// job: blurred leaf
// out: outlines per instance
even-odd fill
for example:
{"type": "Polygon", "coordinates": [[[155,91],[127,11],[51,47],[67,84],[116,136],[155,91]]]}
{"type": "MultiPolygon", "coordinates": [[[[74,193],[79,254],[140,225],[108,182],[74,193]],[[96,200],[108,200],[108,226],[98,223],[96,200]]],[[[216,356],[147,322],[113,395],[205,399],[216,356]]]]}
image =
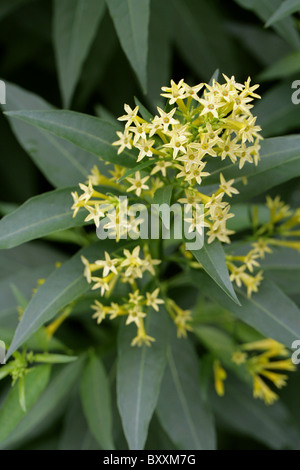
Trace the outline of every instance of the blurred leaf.
{"type": "Polygon", "coordinates": [[[16,315],[14,319],[17,323],[17,315],[16,308],[18,303],[11,289],[11,285],[15,285],[22,294],[27,299],[31,297],[33,289],[37,286],[38,279],[45,278],[54,270],[55,266],[51,264],[32,268],[25,268],[21,269],[15,273],[10,275],[5,278],[0,280],[0,290],[1,306],[0,313],[1,325],[2,323],[2,315],[4,315],[6,310],[15,309],[15,313],[16,315]]]}
{"type": "Polygon", "coordinates": [[[259,74],[258,79],[260,81],[268,81],[275,80],[287,77],[300,71],[300,51],[294,51],[285,56],[271,65],[265,70],[259,74]]]}
{"type": "Polygon", "coordinates": [[[228,427],[243,435],[252,437],[264,443],[274,449],[293,448],[299,448],[300,441],[300,437],[297,433],[291,417],[286,408],[280,401],[270,406],[266,406],[260,399],[254,399],[251,395],[251,389],[235,378],[229,377],[225,382],[225,393],[224,397],[217,397],[216,394],[210,394],[214,411],[228,427]]]}
{"type": "Polygon", "coordinates": [[[220,242],[215,241],[209,245],[205,239],[203,246],[200,250],[190,250],[191,252],[207,273],[230,298],[238,305],[240,305],[239,301],[235,293],[230,280],[228,270],[225,261],[225,255],[224,251],[220,242]]]}
{"type": "Polygon", "coordinates": [[[157,105],[161,106],[163,98],[160,95],[162,86],[167,85],[170,81],[172,72],[171,68],[172,62],[172,49],[171,44],[173,33],[172,21],[166,21],[170,11],[168,2],[166,2],[159,0],[151,0],[151,12],[149,30],[149,42],[148,65],[148,76],[147,97],[149,105],[151,105],[151,109],[155,109],[157,105]]]}
{"type": "Polygon", "coordinates": [[[169,184],[157,189],[154,195],[153,200],[153,204],[165,204],[170,205],[171,203],[172,193],[174,185],[173,184],[169,184]]]}
{"type": "Polygon", "coordinates": [[[66,188],[49,192],[32,198],[27,201],[15,211],[4,217],[0,222],[0,249],[11,248],[31,240],[42,237],[55,231],[83,225],[85,214],[79,214],[73,219],[71,191],[78,188],[66,188]]]}
{"type": "Polygon", "coordinates": [[[87,151],[108,162],[125,166],[125,167],[132,167],[136,162],[128,151],[124,151],[121,155],[117,155],[116,149],[111,145],[116,139],[116,130],[118,130],[118,126],[113,126],[110,122],[102,120],[96,117],[71,111],[29,111],[9,112],[4,114],[29,123],[36,127],[43,129],[76,145],[82,149],[87,151]]]}
{"type": "MultiPolygon", "coordinates": [[[[115,55],[119,45],[118,39],[113,27],[113,24],[108,11],[107,8],[98,28],[97,34],[83,67],[77,89],[73,101],[73,105],[74,109],[83,109],[90,103],[91,99],[94,105],[95,93],[101,93],[103,84],[110,80],[113,73],[111,66],[111,61],[114,61],[115,55]]],[[[98,116],[104,119],[107,118],[104,116],[98,116]]],[[[115,116],[112,122],[115,123],[115,116]]]]}
{"type": "MultiPolygon", "coordinates": [[[[13,131],[20,144],[29,155],[37,166],[53,186],[58,187],[64,187],[76,184],[87,177],[91,169],[99,160],[94,155],[79,148],[71,143],[52,135],[38,128],[17,120],[8,118],[13,131]]],[[[42,111],[53,110],[52,106],[38,96],[15,85],[5,82],[7,90],[7,104],[2,107],[5,111],[17,111],[27,109],[33,109],[42,111]]]]}
{"type": "Polygon", "coordinates": [[[269,221],[269,209],[265,205],[261,204],[252,205],[246,204],[232,204],[230,212],[234,214],[234,217],[228,221],[227,225],[228,229],[233,230],[237,232],[251,229],[253,228],[253,224],[252,220],[253,216],[253,209],[257,210],[258,223],[263,224],[269,221]]]}
{"type": "Polygon", "coordinates": [[[0,11],[0,20],[1,20],[5,17],[24,4],[33,0],[1,0],[0,11]]]}
{"type": "Polygon", "coordinates": [[[290,52],[290,48],[286,41],[279,36],[274,31],[262,29],[261,25],[256,25],[246,22],[237,21],[235,22],[231,21],[226,26],[226,30],[245,48],[248,54],[256,59],[265,66],[270,65],[277,61],[277,60],[290,52]]]}
{"type": "Polygon", "coordinates": [[[46,281],[39,289],[28,305],[16,330],[15,335],[8,352],[8,357],[18,348],[22,345],[24,341],[46,322],[52,319],[59,311],[88,290],[89,286],[83,274],[83,264],[80,258],[81,255],[88,257],[99,259],[103,254],[105,249],[109,251],[116,243],[112,240],[107,240],[95,244],[80,251],[68,261],[64,263],[61,267],[53,272],[46,281]]]}
{"type": "MultiPolygon", "coordinates": [[[[17,425],[25,415],[25,411],[21,407],[19,401],[19,391],[17,386],[16,386],[10,390],[10,391],[1,407],[0,414],[0,442],[2,442],[11,432],[17,425]]],[[[29,411],[37,400],[47,385],[50,375],[51,367],[48,365],[39,366],[33,367],[25,377],[24,383],[24,387],[26,399],[26,409],[29,411]]]]}
{"type": "Polygon", "coordinates": [[[122,325],[119,335],[118,356],[117,383],[118,406],[122,420],[123,427],[130,450],[143,450],[147,437],[149,424],[156,406],[160,389],[161,382],[166,363],[166,358],[168,339],[168,319],[165,310],[161,308],[159,312],[152,312],[146,325],[146,333],[155,338],[155,342],[148,346],[144,345],[140,347],[136,346],[132,347],[131,342],[133,338],[131,327],[122,325]]]}
{"type": "Polygon", "coordinates": [[[281,249],[275,251],[262,261],[262,268],[266,277],[274,282],[287,294],[299,294],[300,276],[300,254],[290,249],[281,249]]]}
{"type": "Polygon", "coordinates": [[[207,450],[215,448],[215,435],[213,419],[209,409],[208,404],[203,402],[199,380],[199,365],[198,358],[191,344],[188,339],[181,340],[176,337],[176,330],[173,326],[171,343],[168,350],[168,364],[163,379],[158,404],[157,411],[160,422],[165,431],[170,437],[178,449],[188,450],[207,450]]]}
{"type": "Polygon", "coordinates": [[[91,432],[100,445],[102,449],[109,450],[114,450],[114,445],[112,435],[112,417],[110,393],[109,383],[104,366],[98,357],[93,353],[91,353],[87,364],[84,370],[81,382],[81,398],[84,411],[91,432]]]}
{"type": "Polygon", "coordinates": [[[0,251],[0,279],[9,275],[13,274],[17,275],[19,271],[29,268],[39,268],[44,265],[48,265],[53,264],[53,267],[56,262],[65,260],[68,256],[57,249],[53,246],[46,245],[44,242],[38,241],[34,241],[9,250],[5,250],[0,251]]]}
{"type": "Polygon", "coordinates": [[[214,71],[218,68],[228,75],[239,72],[239,62],[236,57],[235,44],[227,34],[223,31],[223,19],[220,11],[213,2],[208,2],[204,0],[172,0],[168,13],[169,16],[168,21],[172,21],[173,16],[173,38],[183,58],[197,74],[202,79],[207,80],[214,71]]]}
{"type": "MultiPolygon", "coordinates": [[[[98,117],[102,119],[110,122],[115,125],[118,122],[115,117],[110,111],[100,104],[96,104],[98,105],[95,105],[95,112],[98,117]]],[[[122,130],[121,124],[120,126],[120,130],[122,130]]]]}
{"type": "MultiPolygon", "coordinates": [[[[253,11],[262,21],[266,22],[275,12],[280,6],[283,0],[234,0],[239,4],[245,8],[253,11]]],[[[300,39],[296,28],[292,19],[290,18],[284,18],[273,25],[274,28],[280,36],[290,44],[294,48],[300,49],[300,39]]]]}
{"type": "Polygon", "coordinates": [[[58,448],[60,450],[100,450],[98,444],[89,431],[82,408],[79,394],[77,394],[69,401],[64,420],[62,433],[60,437],[58,448]]]}
{"type": "Polygon", "coordinates": [[[58,69],[59,80],[64,104],[65,107],[69,107],[73,94],[81,72],[82,67],[96,34],[101,17],[103,16],[105,4],[104,0],[54,0],[54,7],[53,32],[54,45],[58,69]]]}
{"type": "Polygon", "coordinates": [[[285,0],[273,14],[268,20],[266,24],[266,27],[268,27],[292,14],[296,12],[300,11],[300,1],[298,0],[285,0]]]}
{"type": "Polygon", "coordinates": [[[153,116],[148,110],[140,101],[137,97],[134,97],[135,105],[138,106],[139,106],[139,113],[142,117],[144,119],[149,122],[152,121],[153,117],[153,116]]]}
{"type": "MultiPolygon", "coordinates": [[[[82,358],[75,362],[61,368],[59,372],[51,379],[49,385],[29,411],[26,414],[20,422],[0,445],[1,449],[9,447],[20,441],[28,440],[33,435],[40,435],[40,429],[44,426],[48,427],[52,421],[63,402],[66,402],[74,385],[78,380],[83,364],[82,358]]],[[[35,392],[35,388],[31,387],[32,394],[35,392]]],[[[48,368],[48,365],[39,366],[39,367],[48,368]]]]}
{"type": "Polygon", "coordinates": [[[211,280],[208,276],[195,270],[192,274],[191,278],[193,283],[204,292],[209,297],[231,313],[256,329],[265,336],[270,337],[290,347],[293,341],[300,337],[300,311],[290,298],[285,295],[273,282],[265,279],[259,287],[258,293],[252,294],[252,298],[248,299],[246,293],[240,289],[236,289],[242,305],[240,308],[226,296],[211,280]]]}
{"type": "Polygon", "coordinates": [[[150,11],[150,0],[106,0],[107,5],[114,23],[121,45],[138,78],[144,93],[146,93],[147,87],[147,67],[148,45],[148,35],[150,11]]]}
{"type": "Polygon", "coordinates": [[[28,300],[23,294],[14,284],[10,284],[10,287],[16,300],[18,307],[19,305],[24,311],[28,304],[28,300]]]}
{"type": "Polygon", "coordinates": [[[288,80],[273,87],[265,93],[263,95],[261,100],[255,106],[254,114],[258,116],[257,122],[262,128],[262,133],[264,137],[275,136],[281,133],[298,129],[300,126],[300,115],[298,107],[292,103],[291,97],[292,95],[291,82],[288,80]]]}

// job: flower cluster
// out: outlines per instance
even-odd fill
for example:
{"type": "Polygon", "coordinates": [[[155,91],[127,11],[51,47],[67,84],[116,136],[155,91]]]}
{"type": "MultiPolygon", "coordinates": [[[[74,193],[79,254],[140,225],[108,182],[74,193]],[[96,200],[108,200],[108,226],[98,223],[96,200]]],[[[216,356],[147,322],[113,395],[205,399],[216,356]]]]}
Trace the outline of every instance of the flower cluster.
{"type": "Polygon", "coordinates": [[[127,316],[126,325],[133,323],[137,326],[137,335],[133,340],[131,344],[140,346],[144,343],[148,345],[155,339],[146,334],[144,320],[146,316],[145,310],[152,308],[158,312],[159,306],[165,302],[158,297],[160,288],[156,288],[153,292],[142,295],[137,284],[138,280],[143,278],[144,273],[148,272],[155,277],[155,266],[159,265],[162,261],[152,258],[148,252],[144,253],[144,257],[140,258],[140,246],[136,246],[132,251],[124,248],[123,255],[113,258],[105,251],[105,260],[97,260],[91,264],[83,255],[81,258],[85,267],[84,274],[88,282],[93,284],[92,290],[100,289],[101,296],[111,293],[117,282],[119,280],[130,285],[132,292],[130,292],[127,300],[121,305],[113,302],[109,305],[104,305],[100,302],[97,299],[92,307],[95,312],[93,316],[99,325],[107,316],[111,320],[121,316],[127,316]],[[103,275],[97,272],[101,270],[103,275]]]}
{"type": "MultiPolygon", "coordinates": [[[[268,406],[278,399],[278,395],[271,389],[269,384],[272,384],[279,389],[286,385],[288,376],[280,371],[295,371],[296,367],[292,362],[289,352],[283,345],[272,339],[268,338],[243,344],[232,354],[232,360],[234,364],[244,368],[245,372],[251,376],[253,387],[253,397],[263,399],[268,406]]],[[[225,382],[227,374],[219,359],[216,359],[213,364],[214,380],[216,392],[219,396],[223,396],[225,392],[225,382]]]]}
{"type": "Polygon", "coordinates": [[[259,341],[243,344],[233,355],[232,360],[238,365],[244,364],[253,381],[253,394],[255,398],[259,398],[264,400],[266,404],[272,404],[279,396],[271,389],[266,380],[274,384],[279,389],[286,385],[288,376],[279,371],[293,371],[297,369],[291,360],[289,351],[283,345],[272,339],[264,339],[259,341]]]}
{"type": "Polygon", "coordinates": [[[269,210],[269,220],[255,229],[253,237],[256,240],[252,242],[250,251],[245,255],[226,255],[226,261],[230,274],[230,281],[235,282],[238,287],[246,286],[248,298],[253,292],[257,292],[260,284],[263,279],[263,270],[254,273],[260,266],[259,259],[264,259],[265,255],[273,252],[272,247],[285,247],[294,249],[300,252],[300,243],[297,239],[300,234],[300,230],[297,229],[300,224],[300,209],[293,210],[281,200],[279,196],[273,199],[269,196],[266,197],[266,205],[269,210]],[[295,241],[290,239],[295,237],[295,241]]]}
{"type": "Polygon", "coordinates": [[[221,84],[213,80],[212,85],[202,84],[192,87],[181,80],[177,85],[173,80],[170,87],[163,87],[162,96],[168,98],[168,104],[166,109],[157,108],[158,114],[148,121],[138,115],[139,107],[131,108],[125,104],[126,114],[118,119],[126,123],[124,132],[117,131],[119,139],[113,145],[119,146],[118,153],[122,152],[125,148],[138,150],[137,163],[148,158],[152,164],[150,174],[142,177],[138,171],[133,178],[126,178],[131,185],[126,191],[134,191],[140,196],[148,188],[150,175],[161,174],[162,178],[177,181],[177,185],[185,192],[185,198],[180,198],[179,202],[191,201],[191,204],[204,204],[205,215],[201,226],[208,227],[208,244],[216,239],[229,244],[229,237],[233,232],[226,228],[226,221],[233,216],[230,212],[230,205],[224,199],[225,194],[230,197],[239,192],[233,186],[234,180],[226,181],[221,173],[218,189],[211,195],[204,194],[198,190],[204,179],[210,175],[209,168],[211,160],[217,158],[222,161],[228,158],[234,164],[238,163],[240,169],[248,162],[257,165],[259,160],[260,127],[255,124],[256,119],[251,112],[253,98],[259,98],[255,91],[259,85],[250,86],[250,78],[243,84],[237,83],[233,77],[224,76],[226,84],[221,84]]]}
{"type": "Polygon", "coordinates": [[[192,230],[197,226],[200,233],[203,227],[207,228],[208,244],[217,239],[225,244],[230,242],[229,236],[234,232],[226,227],[226,222],[234,215],[230,213],[230,204],[224,199],[238,193],[233,179],[227,181],[221,173],[217,190],[211,194],[199,191],[204,179],[210,175],[210,165],[215,158],[221,161],[227,159],[242,168],[246,162],[258,164],[259,156],[260,127],[255,124],[256,119],[251,113],[253,99],[260,97],[254,92],[259,85],[250,86],[250,78],[243,84],[237,83],[233,77],[229,78],[224,75],[225,83],[221,84],[213,80],[212,85],[202,84],[191,87],[182,80],[177,84],[171,81],[171,87],[163,87],[162,96],[169,99],[166,109],[157,108],[158,114],[148,121],[139,115],[139,105],[132,110],[129,105],[125,105],[126,114],[118,118],[125,123],[124,132],[117,131],[118,139],[112,144],[118,147],[119,155],[126,149],[137,149],[137,163],[148,159],[149,165],[126,176],[124,168],[115,165],[110,178],[103,176],[95,167],[86,184],[80,184],[81,194],[72,193],[74,203],[72,208],[75,216],[82,206],[88,211],[86,221],[93,220],[98,228],[101,218],[108,215],[112,208],[117,208],[106,228],[121,227],[122,234],[138,231],[138,226],[132,220],[118,220],[118,197],[105,195],[93,187],[99,185],[106,185],[136,196],[150,202],[157,190],[165,184],[172,182],[177,194],[176,202],[191,204],[193,209],[198,204],[204,204],[204,214],[199,223],[194,215],[190,221],[192,230]]]}

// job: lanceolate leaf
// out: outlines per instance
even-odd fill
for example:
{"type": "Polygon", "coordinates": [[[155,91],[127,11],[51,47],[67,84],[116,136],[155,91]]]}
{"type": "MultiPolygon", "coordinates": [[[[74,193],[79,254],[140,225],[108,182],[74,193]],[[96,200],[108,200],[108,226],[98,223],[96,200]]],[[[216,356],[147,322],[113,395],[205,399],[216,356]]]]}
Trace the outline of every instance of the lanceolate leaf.
{"type": "Polygon", "coordinates": [[[162,426],[171,439],[178,448],[186,450],[209,450],[215,448],[215,436],[213,420],[208,404],[203,402],[199,380],[199,362],[196,354],[191,344],[188,339],[177,339],[175,328],[173,328],[171,344],[168,350],[168,362],[162,384],[157,410],[159,419],[162,426]]]}
{"type": "Polygon", "coordinates": [[[148,34],[150,11],[150,0],[106,0],[107,5],[114,23],[121,45],[137,76],[145,94],[147,90],[147,67],[148,45],[148,34]]]}
{"type": "Polygon", "coordinates": [[[300,51],[293,51],[276,62],[270,66],[261,73],[258,78],[259,81],[267,81],[285,78],[300,71],[300,51]]]}
{"type": "Polygon", "coordinates": [[[226,296],[207,276],[200,272],[194,271],[192,275],[193,283],[204,293],[223,307],[242,320],[256,329],[265,336],[270,337],[290,347],[293,341],[300,338],[300,311],[296,305],[272,282],[268,280],[264,280],[260,286],[258,293],[252,294],[252,298],[247,298],[246,293],[240,289],[236,289],[242,305],[240,308],[226,296]]]}
{"type": "MultiPolygon", "coordinates": [[[[97,157],[73,144],[29,124],[16,119],[8,118],[13,131],[20,144],[29,155],[37,166],[52,185],[56,187],[64,187],[73,185],[85,180],[92,167],[99,161],[97,157]]],[[[2,108],[6,111],[17,111],[29,109],[44,111],[54,109],[51,105],[38,96],[6,81],[6,86],[7,104],[2,108]]]]}
{"type": "MultiPolygon", "coordinates": [[[[18,387],[16,386],[10,390],[10,391],[1,407],[0,414],[0,443],[4,440],[17,425],[25,415],[25,413],[22,409],[19,403],[19,394],[18,387]]],[[[42,365],[33,368],[25,377],[25,391],[26,409],[29,411],[42,393],[48,382],[51,368],[49,365],[42,365]]]]}
{"type": "Polygon", "coordinates": [[[1,219],[0,224],[0,248],[3,249],[11,248],[33,239],[39,238],[56,231],[83,225],[84,223],[85,214],[79,213],[74,219],[73,217],[71,192],[79,188],[66,188],[49,192],[32,198],[27,201],[15,211],[1,219]]]}
{"type": "Polygon", "coordinates": [[[131,450],[138,450],[143,449],[147,438],[148,428],[151,419],[157,402],[162,378],[166,362],[166,356],[168,340],[168,319],[165,310],[161,308],[159,312],[152,312],[146,329],[148,334],[154,337],[155,341],[150,347],[145,345],[141,347],[132,347],[131,342],[133,338],[133,328],[125,325],[121,328],[119,337],[118,354],[117,388],[118,398],[118,405],[122,420],[124,430],[127,441],[131,450]]]}
{"type": "Polygon", "coordinates": [[[84,370],[81,382],[81,399],[86,418],[88,422],[90,430],[93,435],[102,448],[106,450],[110,449],[114,449],[112,434],[112,417],[110,393],[109,382],[103,365],[99,358],[93,353],[92,353],[84,370]]]}
{"type": "MultiPolygon", "coordinates": [[[[281,6],[282,2],[281,0],[234,0],[239,4],[246,8],[252,10],[261,20],[265,22],[269,20],[279,7],[281,6]]],[[[279,21],[273,25],[275,30],[282,37],[294,48],[299,48],[300,44],[300,40],[294,23],[291,18],[284,18],[279,21]]]]}
{"type": "Polygon", "coordinates": [[[282,19],[298,11],[300,11],[300,1],[298,0],[284,0],[279,7],[272,15],[268,20],[266,24],[266,27],[270,26],[282,19]]]}
{"type": "Polygon", "coordinates": [[[72,111],[58,111],[53,110],[49,111],[26,111],[12,112],[4,113],[10,117],[14,117],[47,131],[56,136],[64,139],[108,162],[122,165],[126,167],[131,167],[135,165],[136,161],[129,152],[125,151],[118,155],[115,147],[110,144],[117,140],[116,131],[120,128],[111,123],[96,117],[87,115],[72,111]]]}
{"type": "Polygon", "coordinates": [[[74,90],[80,75],[81,69],[96,33],[99,23],[104,11],[105,4],[104,0],[55,0],[54,5],[54,19],[53,30],[55,51],[58,67],[60,85],[65,107],[69,106],[74,90]]]}
{"type": "Polygon", "coordinates": [[[44,284],[40,288],[27,307],[17,328],[8,352],[8,357],[18,348],[41,326],[52,318],[63,308],[88,290],[89,286],[83,274],[83,264],[80,258],[81,254],[91,260],[102,258],[105,249],[109,252],[115,245],[114,240],[107,240],[83,249],[51,274],[44,284]]]}
{"type": "Polygon", "coordinates": [[[228,271],[225,260],[225,254],[221,244],[217,240],[210,244],[209,245],[205,240],[203,246],[200,250],[191,250],[192,253],[197,260],[202,266],[203,268],[209,275],[228,296],[238,305],[240,305],[239,301],[235,293],[230,280],[228,271]]]}

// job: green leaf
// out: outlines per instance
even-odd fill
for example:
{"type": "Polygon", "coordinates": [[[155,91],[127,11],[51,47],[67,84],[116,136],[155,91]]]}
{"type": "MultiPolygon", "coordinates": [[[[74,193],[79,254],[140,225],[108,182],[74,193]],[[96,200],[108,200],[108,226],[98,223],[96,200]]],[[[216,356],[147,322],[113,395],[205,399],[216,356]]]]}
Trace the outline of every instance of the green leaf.
{"type": "Polygon", "coordinates": [[[214,243],[208,244],[205,239],[203,246],[200,250],[190,250],[194,256],[204,269],[219,287],[238,305],[241,305],[235,293],[230,280],[228,271],[225,260],[225,254],[221,244],[217,241],[212,242],[214,243]]]}
{"type": "Polygon", "coordinates": [[[168,20],[173,22],[173,39],[183,58],[196,73],[198,77],[208,80],[217,68],[228,75],[235,73],[239,73],[240,67],[239,62],[236,58],[235,44],[222,26],[224,19],[221,12],[213,2],[208,2],[204,0],[191,0],[187,1],[177,0],[172,0],[168,13],[168,20]]]}
{"type": "Polygon", "coordinates": [[[24,268],[13,274],[5,278],[0,280],[0,291],[1,305],[0,314],[1,326],[3,326],[3,319],[6,315],[6,312],[13,311],[15,315],[12,319],[14,327],[17,323],[17,301],[11,289],[11,285],[15,285],[25,298],[29,299],[32,295],[32,291],[37,285],[38,278],[39,279],[47,277],[55,268],[55,263],[42,266],[38,268],[24,268]]]}
{"type": "Polygon", "coordinates": [[[114,450],[114,445],[112,435],[112,415],[109,383],[104,366],[98,357],[92,352],[84,371],[81,382],[81,397],[83,409],[91,432],[103,450],[114,450]]]}
{"type": "Polygon", "coordinates": [[[28,300],[18,288],[13,284],[10,285],[13,294],[16,300],[18,306],[25,310],[28,304],[28,300]]]}
{"type": "Polygon", "coordinates": [[[205,180],[205,184],[213,184],[219,182],[220,175],[221,171],[226,179],[235,178],[235,186],[241,193],[234,196],[235,202],[246,200],[263,192],[273,187],[300,175],[300,135],[290,136],[278,137],[266,139],[262,142],[260,154],[261,160],[256,168],[255,164],[246,163],[242,171],[235,165],[231,163],[226,163],[220,168],[215,168],[205,180]],[[244,186],[243,177],[247,176],[247,184],[244,186]]]}
{"type": "Polygon", "coordinates": [[[245,292],[240,289],[236,289],[242,305],[240,308],[233,302],[203,273],[194,270],[191,278],[192,282],[200,288],[204,293],[221,306],[243,321],[257,330],[264,335],[272,338],[290,347],[293,341],[300,337],[300,311],[290,298],[285,295],[273,282],[265,279],[259,287],[258,293],[253,294],[251,298],[248,298],[245,292]]]}
{"type": "Polygon", "coordinates": [[[152,121],[153,117],[153,116],[148,110],[140,101],[137,97],[134,97],[134,99],[136,106],[139,106],[139,112],[143,119],[149,122],[152,121]]]}
{"type": "Polygon", "coordinates": [[[298,129],[300,125],[300,115],[298,106],[293,104],[291,98],[292,95],[291,82],[292,81],[288,80],[273,87],[265,93],[263,95],[261,100],[256,104],[254,113],[258,118],[257,122],[262,128],[262,133],[264,137],[274,136],[298,129]]]}
{"type": "MultiPolygon", "coordinates": [[[[9,118],[9,122],[16,137],[20,144],[29,155],[37,166],[52,185],[56,187],[64,187],[74,185],[81,181],[84,181],[90,172],[91,168],[99,161],[94,155],[68,142],[50,134],[41,129],[19,120],[9,118]]],[[[6,81],[7,103],[3,106],[3,110],[8,111],[20,111],[26,109],[32,109],[42,111],[53,110],[51,105],[38,96],[6,81]]]]}
{"type": "MultiPolygon", "coordinates": [[[[251,10],[264,22],[268,21],[269,19],[282,4],[282,0],[234,0],[238,3],[243,5],[242,6],[251,10]]],[[[300,49],[300,41],[299,37],[298,32],[292,19],[290,18],[284,18],[279,21],[275,24],[273,26],[277,33],[287,42],[294,48],[300,49]]]]}
{"type": "Polygon", "coordinates": [[[18,348],[41,326],[46,322],[50,320],[63,308],[86,292],[90,288],[83,274],[83,264],[80,258],[81,255],[93,259],[98,259],[102,257],[105,249],[109,252],[115,245],[114,240],[105,240],[107,241],[95,244],[80,251],[68,261],[50,275],[31,300],[22,317],[21,321],[18,326],[8,352],[8,357],[18,348]]]}
{"type": "Polygon", "coordinates": [[[4,114],[21,120],[31,124],[34,126],[47,131],[74,144],[80,148],[93,154],[105,161],[127,167],[132,167],[136,162],[131,153],[124,151],[121,155],[117,155],[116,148],[111,145],[117,139],[116,132],[119,128],[111,123],[95,117],[72,111],[59,111],[52,110],[48,111],[29,111],[9,112],[4,114]]]}
{"type": "Polygon", "coordinates": [[[132,175],[136,173],[135,172],[144,170],[145,169],[151,166],[155,163],[155,159],[152,159],[152,158],[145,161],[139,163],[125,172],[123,176],[117,180],[120,182],[127,178],[127,177],[132,175]]]}
{"type": "Polygon", "coordinates": [[[263,224],[269,221],[270,214],[269,210],[265,205],[261,204],[250,205],[248,204],[232,204],[230,212],[234,214],[233,218],[228,220],[227,227],[228,229],[233,230],[237,232],[251,229],[253,226],[253,214],[254,210],[257,211],[257,215],[258,225],[263,224]]]}
{"type": "Polygon", "coordinates": [[[148,64],[148,75],[147,98],[153,109],[157,106],[162,106],[164,98],[160,96],[162,86],[167,85],[170,81],[171,77],[172,55],[172,48],[171,43],[174,29],[171,21],[164,21],[168,16],[170,11],[169,4],[160,0],[151,0],[151,11],[149,29],[149,41],[148,64]]]}
{"type": "Polygon", "coordinates": [[[191,344],[188,339],[177,339],[175,327],[173,327],[171,344],[168,350],[168,363],[162,383],[158,404],[157,411],[160,422],[165,431],[178,448],[184,450],[209,450],[215,448],[215,434],[213,420],[212,416],[209,410],[208,404],[203,402],[199,380],[199,362],[196,354],[191,344]]]}
{"type": "Polygon", "coordinates": [[[298,0],[284,0],[279,7],[272,15],[268,20],[266,24],[266,28],[294,13],[300,11],[300,1],[298,0]]]}
{"type": "Polygon", "coordinates": [[[275,251],[263,260],[262,264],[262,268],[264,271],[264,276],[268,279],[270,279],[278,285],[285,293],[290,295],[299,293],[300,277],[300,254],[290,249],[281,249],[275,251]]]}
{"type": "Polygon", "coordinates": [[[161,382],[166,363],[166,356],[168,340],[168,328],[169,322],[165,311],[161,309],[148,315],[149,322],[146,326],[146,333],[155,338],[155,342],[150,346],[132,347],[131,342],[133,338],[133,331],[132,327],[123,325],[120,331],[118,349],[117,384],[118,402],[118,406],[122,420],[124,431],[130,450],[140,450],[144,448],[147,436],[149,424],[157,403],[161,382]]]}
{"type": "MultiPolygon", "coordinates": [[[[55,417],[57,417],[57,413],[61,408],[62,403],[68,399],[71,391],[77,381],[82,369],[83,362],[81,358],[75,362],[61,368],[59,372],[51,379],[49,385],[25,416],[23,412],[22,419],[6,439],[0,444],[0,448],[6,448],[13,445],[17,442],[29,439],[32,435],[39,436],[42,429],[49,426],[55,417]]],[[[35,393],[35,387],[30,387],[31,393],[35,393]]],[[[49,368],[49,365],[38,366],[44,368],[49,368]]]]}
{"type": "Polygon", "coordinates": [[[79,394],[77,390],[75,395],[68,403],[64,419],[63,428],[59,441],[58,450],[100,450],[99,446],[89,431],[85,417],[82,408],[79,394]]]}
{"type": "MultiPolygon", "coordinates": [[[[19,391],[17,385],[11,389],[5,400],[2,404],[0,412],[0,443],[4,440],[17,425],[25,415],[25,411],[21,407],[19,401],[19,391]]],[[[50,371],[51,369],[49,365],[43,365],[32,368],[29,373],[25,376],[24,385],[26,400],[26,406],[27,410],[30,410],[45,388],[48,382],[50,375],[50,371]]]]}
{"type": "Polygon", "coordinates": [[[10,14],[15,10],[27,2],[32,1],[30,0],[3,0],[1,1],[0,12],[0,20],[1,20],[6,16],[10,14]]]}
{"type": "Polygon", "coordinates": [[[84,223],[85,214],[80,213],[73,219],[71,191],[78,188],[65,188],[52,191],[32,198],[27,201],[15,211],[4,217],[0,222],[0,248],[5,249],[15,247],[25,242],[42,237],[56,231],[83,225],[84,223]]]}
{"type": "Polygon", "coordinates": [[[294,51],[281,58],[277,61],[271,65],[261,73],[260,73],[258,77],[258,81],[270,81],[284,78],[297,73],[300,71],[300,51],[294,51]]]}
{"type": "Polygon", "coordinates": [[[114,23],[121,45],[128,59],[138,78],[144,93],[147,91],[147,67],[148,45],[148,35],[150,12],[150,0],[106,0],[107,5],[114,23]]]}
{"type": "Polygon", "coordinates": [[[216,413],[226,425],[240,434],[253,437],[256,440],[260,441],[274,449],[295,448],[299,448],[299,436],[288,411],[281,401],[276,403],[271,406],[266,406],[264,402],[258,399],[254,399],[252,395],[251,389],[233,377],[229,377],[225,382],[225,393],[224,397],[217,397],[216,394],[211,394],[213,408],[216,413]]]}
{"type": "Polygon", "coordinates": [[[280,58],[287,54],[290,50],[289,46],[282,37],[270,30],[263,29],[260,24],[256,25],[248,22],[242,22],[237,19],[237,21],[231,21],[228,25],[228,31],[234,38],[248,53],[246,57],[250,54],[254,58],[261,64],[265,66],[271,65],[280,58]]]}
{"type": "Polygon", "coordinates": [[[169,184],[157,189],[154,195],[153,202],[155,204],[165,204],[170,205],[171,203],[172,193],[174,184],[169,184]]]}
{"type": "Polygon", "coordinates": [[[105,7],[105,0],[55,0],[54,5],[53,32],[54,45],[58,70],[60,86],[65,107],[69,107],[74,91],[80,75],[83,64],[96,34],[99,23],[103,15],[105,7]]]}

